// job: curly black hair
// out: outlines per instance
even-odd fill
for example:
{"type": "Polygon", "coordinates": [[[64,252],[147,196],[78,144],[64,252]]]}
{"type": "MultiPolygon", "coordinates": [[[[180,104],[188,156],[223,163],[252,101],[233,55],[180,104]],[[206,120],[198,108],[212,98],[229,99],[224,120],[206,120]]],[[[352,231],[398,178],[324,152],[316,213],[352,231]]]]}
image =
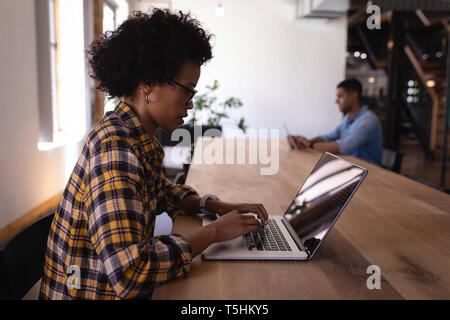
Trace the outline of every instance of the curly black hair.
{"type": "Polygon", "coordinates": [[[179,71],[183,62],[189,60],[203,64],[212,58],[212,51],[210,42],[212,35],[203,30],[198,20],[191,17],[190,13],[184,13],[180,11],[176,14],[172,13],[167,9],[163,10],[155,8],[149,15],[136,10],[131,17],[120,25],[115,31],[108,31],[90,45],[88,52],[90,65],[93,71],[91,75],[97,82],[97,89],[106,92],[110,98],[115,97],[119,98],[132,96],[140,83],[151,84],[161,84],[169,82],[179,71]]]}

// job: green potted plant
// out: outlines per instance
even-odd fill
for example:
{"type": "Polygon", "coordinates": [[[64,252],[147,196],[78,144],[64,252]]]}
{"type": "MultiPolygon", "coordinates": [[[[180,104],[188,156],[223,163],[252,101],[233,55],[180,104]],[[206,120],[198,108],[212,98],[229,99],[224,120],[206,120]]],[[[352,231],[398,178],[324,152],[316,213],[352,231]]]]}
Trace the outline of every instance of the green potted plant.
{"type": "MultiPolygon", "coordinates": [[[[189,131],[191,138],[191,151],[189,159],[187,159],[183,165],[184,173],[176,183],[183,183],[187,175],[190,166],[190,162],[194,149],[197,130],[203,136],[208,129],[216,129],[220,132],[222,132],[222,123],[223,119],[229,119],[228,111],[239,108],[243,106],[241,100],[235,97],[231,97],[220,103],[217,103],[217,98],[215,94],[220,84],[215,80],[212,86],[206,86],[207,91],[194,97],[193,108],[190,112],[191,116],[188,123],[179,127],[189,131]],[[206,115],[206,123],[200,123],[199,119],[202,115],[206,115]],[[195,127],[202,127],[197,129],[196,131],[195,127]]],[[[244,133],[246,132],[247,126],[244,118],[240,118],[236,125],[244,133]]]]}
{"type": "MultiPolygon", "coordinates": [[[[217,103],[217,98],[215,94],[219,86],[219,82],[215,79],[212,86],[206,86],[207,90],[206,92],[198,95],[194,98],[194,104],[188,124],[193,127],[200,124],[198,123],[199,117],[202,113],[206,114],[207,122],[202,124],[204,131],[210,128],[218,128],[221,132],[223,119],[229,119],[228,112],[233,109],[241,108],[243,105],[239,98],[231,97],[220,103],[217,103]]],[[[245,133],[247,128],[244,118],[240,118],[240,120],[236,123],[237,127],[245,133]]]]}

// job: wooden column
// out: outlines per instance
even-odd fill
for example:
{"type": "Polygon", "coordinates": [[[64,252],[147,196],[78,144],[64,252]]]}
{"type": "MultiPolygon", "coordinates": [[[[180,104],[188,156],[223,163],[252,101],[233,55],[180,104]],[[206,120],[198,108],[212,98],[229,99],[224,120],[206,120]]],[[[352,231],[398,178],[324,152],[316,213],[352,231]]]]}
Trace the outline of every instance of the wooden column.
{"type": "MultiPolygon", "coordinates": [[[[98,39],[102,35],[103,31],[103,0],[94,0],[94,39],[98,39]]],[[[93,123],[94,125],[102,119],[104,112],[104,106],[105,94],[101,91],[95,89],[95,94],[93,114],[93,123]]],[[[95,85],[97,88],[97,83],[95,85]]]]}
{"type": "Polygon", "coordinates": [[[402,103],[401,88],[401,83],[402,79],[401,74],[401,61],[404,45],[405,32],[404,23],[405,15],[401,12],[394,12],[392,16],[392,20],[389,40],[388,45],[388,93],[387,97],[388,99],[386,119],[384,130],[384,147],[393,150],[397,150],[398,148],[400,136],[400,121],[399,117],[402,103]]]}

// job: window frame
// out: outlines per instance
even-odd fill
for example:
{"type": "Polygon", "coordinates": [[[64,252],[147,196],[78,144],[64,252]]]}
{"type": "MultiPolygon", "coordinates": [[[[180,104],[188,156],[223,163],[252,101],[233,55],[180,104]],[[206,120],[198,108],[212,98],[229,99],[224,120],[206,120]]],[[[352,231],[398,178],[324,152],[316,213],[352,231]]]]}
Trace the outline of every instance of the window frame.
{"type": "MultiPolygon", "coordinates": [[[[37,55],[38,97],[39,130],[38,145],[39,150],[46,151],[73,141],[78,141],[83,137],[77,136],[71,136],[65,137],[61,125],[60,117],[61,113],[59,100],[60,80],[59,69],[60,71],[59,40],[59,0],[35,0],[36,44],[37,55]]],[[[83,46],[86,50],[93,38],[92,27],[93,22],[92,11],[92,1],[88,0],[83,0],[83,23],[84,41],[83,46]]],[[[91,110],[92,106],[91,99],[93,84],[89,76],[87,59],[85,58],[85,73],[84,77],[85,83],[86,132],[90,129],[92,122],[91,110]]]]}

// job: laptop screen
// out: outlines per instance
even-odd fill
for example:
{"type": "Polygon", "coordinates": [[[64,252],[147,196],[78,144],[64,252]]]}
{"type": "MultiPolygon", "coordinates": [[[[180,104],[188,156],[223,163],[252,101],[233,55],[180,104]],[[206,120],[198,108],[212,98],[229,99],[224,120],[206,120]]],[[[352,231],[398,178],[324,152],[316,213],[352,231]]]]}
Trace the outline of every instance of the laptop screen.
{"type": "Polygon", "coordinates": [[[305,183],[294,199],[284,215],[284,217],[290,224],[300,239],[312,256],[320,243],[327,234],[366,174],[367,170],[345,160],[328,153],[324,153],[309,176],[305,183]]]}

